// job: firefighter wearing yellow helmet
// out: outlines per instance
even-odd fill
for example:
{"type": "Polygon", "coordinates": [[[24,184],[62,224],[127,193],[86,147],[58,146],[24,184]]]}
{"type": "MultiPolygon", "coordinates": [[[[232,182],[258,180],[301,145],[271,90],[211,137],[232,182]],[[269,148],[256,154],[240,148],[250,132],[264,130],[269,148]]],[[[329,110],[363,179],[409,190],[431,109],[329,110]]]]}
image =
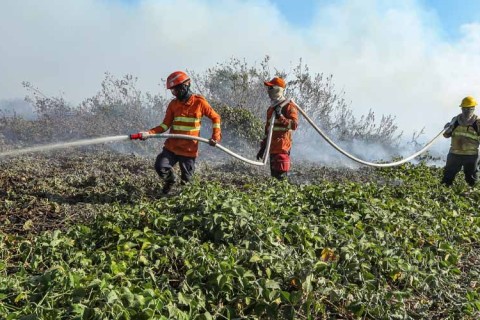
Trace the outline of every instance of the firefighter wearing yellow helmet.
{"type": "Polygon", "coordinates": [[[460,105],[462,112],[445,125],[446,130],[443,135],[447,138],[451,138],[451,146],[447,158],[442,181],[446,186],[451,186],[457,173],[463,168],[463,170],[467,184],[473,187],[477,179],[477,168],[480,139],[480,119],[474,113],[477,102],[473,97],[467,96],[462,100],[460,105]]]}

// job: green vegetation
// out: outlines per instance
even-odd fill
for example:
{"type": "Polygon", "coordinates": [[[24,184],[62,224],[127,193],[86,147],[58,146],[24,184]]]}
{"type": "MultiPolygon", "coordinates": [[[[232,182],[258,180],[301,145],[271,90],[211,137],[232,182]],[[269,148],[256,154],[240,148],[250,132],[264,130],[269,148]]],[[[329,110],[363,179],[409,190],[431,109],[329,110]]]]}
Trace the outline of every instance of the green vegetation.
{"type": "Polygon", "coordinates": [[[177,187],[174,196],[161,198],[159,181],[152,168],[153,160],[108,153],[65,152],[49,157],[39,155],[6,161],[0,164],[0,291],[0,314],[8,319],[232,319],[236,318],[255,319],[409,319],[478,319],[480,315],[479,255],[480,221],[478,215],[479,189],[464,195],[466,185],[459,179],[451,190],[439,185],[441,170],[423,165],[406,165],[393,169],[332,170],[296,165],[292,177],[293,183],[281,183],[268,179],[266,169],[256,169],[234,162],[215,167],[201,165],[194,183],[183,188],[177,187]]]}
{"type": "MultiPolygon", "coordinates": [[[[327,168],[295,161],[289,183],[270,180],[268,169],[252,167],[236,161],[226,162],[221,158],[199,164],[195,181],[184,187],[176,186],[174,196],[161,197],[161,182],[153,169],[153,155],[159,152],[161,141],[118,143],[0,160],[0,319],[405,319],[478,319],[480,315],[480,259],[478,206],[480,193],[477,189],[465,193],[465,183],[459,179],[451,190],[439,185],[441,170],[422,164],[379,170],[364,168],[356,170],[327,168]],[[132,154],[149,154],[147,159],[132,154]],[[105,152],[109,148],[118,152],[105,152]]],[[[354,117],[342,93],[335,92],[331,76],[311,75],[302,62],[290,73],[271,71],[266,57],[259,67],[251,67],[236,59],[216,66],[199,75],[191,72],[195,92],[203,94],[223,117],[223,143],[244,155],[250,154],[262,136],[267,100],[262,81],[274,75],[284,76],[288,81],[287,95],[294,98],[312,118],[337,140],[351,141],[355,139],[395,148],[399,135],[393,117],[384,115],[379,123],[372,112],[359,119],[354,117]]],[[[27,146],[92,137],[123,135],[153,127],[160,123],[169,99],[158,95],[144,94],[136,88],[136,79],[129,75],[117,80],[107,73],[99,93],[73,108],[63,98],[47,97],[29,83],[24,83],[36,114],[30,118],[0,112],[0,151],[27,146]]],[[[309,126],[302,126],[296,131],[295,144],[310,143],[309,126]]],[[[200,159],[207,159],[216,149],[204,148],[200,159]]],[[[207,120],[204,132],[210,133],[207,120]]]]}

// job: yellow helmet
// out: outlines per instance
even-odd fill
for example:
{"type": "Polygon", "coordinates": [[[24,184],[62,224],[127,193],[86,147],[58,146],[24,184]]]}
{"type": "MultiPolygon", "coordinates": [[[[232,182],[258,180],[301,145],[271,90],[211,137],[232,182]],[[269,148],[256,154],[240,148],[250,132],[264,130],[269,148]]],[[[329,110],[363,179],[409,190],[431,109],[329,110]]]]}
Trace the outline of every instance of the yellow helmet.
{"type": "Polygon", "coordinates": [[[471,96],[466,96],[462,101],[460,107],[465,108],[475,107],[477,104],[476,99],[471,96]]]}

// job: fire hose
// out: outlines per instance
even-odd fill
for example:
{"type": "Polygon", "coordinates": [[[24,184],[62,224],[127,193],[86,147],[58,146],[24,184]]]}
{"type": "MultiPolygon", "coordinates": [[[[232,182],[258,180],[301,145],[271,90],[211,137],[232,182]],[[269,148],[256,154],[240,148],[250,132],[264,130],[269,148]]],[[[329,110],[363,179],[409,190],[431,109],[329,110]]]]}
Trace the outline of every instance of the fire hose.
{"type": "MultiPolygon", "coordinates": [[[[215,146],[224,152],[240,160],[249,164],[260,166],[265,166],[268,160],[269,151],[273,134],[274,116],[270,117],[270,124],[266,144],[266,150],[262,162],[254,161],[237,154],[225,147],[218,143],[215,146]]],[[[209,140],[205,138],[187,135],[181,134],[152,134],[148,135],[148,138],[178,138],[190,140],[196,140],[205,143],[209,143],[209,140]]],[[[130,139],[134,140],[139,139],[144,139],[140,133],[130,135],[130,139]]]]}
{"type": "Polygon", "coordinates": [[[300,113],[304,116],[308,123],[335,149],[352,160],[362,164],[374,167],[388,167],[397,166],[407,162],[413,159],[423,153],[442,135],[447,130],[446,128],[441,131],[430,141],[421,149],[408,157],[401,160],[395,162],[385,163],[375,163],[366,161],[358,158],[350,154],[341,148],[330,139],[313,121],[305,112],[302,108],[295,104],[300,113]]]}
{"type": "MultiPolygon", "coordinates": [[[[344,150],[332,141],[313,121],[305,112],[301,107],[296,104],[294,105],[305,118],[310,125],[316,130],[323,139],[339,152],[352,160],[361,164],[376,167],[388,167],[397,166],[409,161],[425,152],[446,130],[445,128],[439,133],[421,149],[413,154],[401,160],[388,163],[379,163],[369,162],[358,158],[344,150]]],[[[55,149],[109,142],[114,141],[143,139],[142,134],[133,134],[122,136],[104,137],[92,139],[80,140],[72,142],[60,143],[26,148],[17,150],[12,150],[0,153],[0,157],[17,155],[25,153],[44,151],[55,149]]],[[[263,166],[267,164],[272,137],[274,122],[274,115],[270,119],[270,124],[267,137],[265,153],[262,162],[250,160],[232,151],[218,143],[214,146],[233,157],[252,165],[263,166]]],[[[205,143],[209,143],[209,140],[205,138],[181,134],[163,134],[151,134],[147,138],[170,138],[196,140],[205,143]]]]}
{"type": "MultiPolygon", "coordinates": [[[[339,152],[354,161],[364,165],[375,167],[387,167],[398,166],[411,160],[423,153],[433,145],[433,144],[447,129],[443,129],[421,149],[408,157],[398,161],[387,163],[379,163],[369,162],[358,158],[344,150],[332,141],[314,122],[306,113],[305,111],[292,100],[289,100],[294,103],[296,107],[308,122],[320,135],[328,143],[339,152]]],[[[261,166],[266,165],[270,147],[274,121],[271,117],[268,138],[267,140],[266,153],[262,162],[258,162],[250,160],[239,155],[226,148],[219,144],[214,145],[226,153],[240,160],[253,165],[261,166]]],[[[209,143],[209,140],[204,138],[180,134],[153,134],[148,137],[157,138],[179,138],[193,140],[197,140],[205,143],[209,143]]],[[[129,136],[133,139],[142,139],[141,134],[136,134],[129,136]]]]}

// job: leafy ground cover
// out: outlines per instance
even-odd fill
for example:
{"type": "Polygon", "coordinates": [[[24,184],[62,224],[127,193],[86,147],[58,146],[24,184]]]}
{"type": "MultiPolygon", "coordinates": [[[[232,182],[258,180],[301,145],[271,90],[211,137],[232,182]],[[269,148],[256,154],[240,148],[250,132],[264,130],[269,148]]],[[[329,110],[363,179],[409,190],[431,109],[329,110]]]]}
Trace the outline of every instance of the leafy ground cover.
{"type": "Polygon", "coordinates": [[[270,180],[266,170],[249,167],[237,162],[228,162],[221,165],[201,164],[194,183],[176,190],[171,197],[160,196],[160,183],[152,167],[154,160],[110,153],[57,152],[50,156],[36,155],[2,161],[0,167],[0,313],[6,319],[253,319],[476,319],[480,317],[479,253],[480,221],[478,216],[479,190],[467,191],[465,184],[459,179],[451,190],[439,185],[441,170],[421,164],[414,166],[409,164],[390,169],[333,169],[297,164],[290,183],[270,180]]]}

